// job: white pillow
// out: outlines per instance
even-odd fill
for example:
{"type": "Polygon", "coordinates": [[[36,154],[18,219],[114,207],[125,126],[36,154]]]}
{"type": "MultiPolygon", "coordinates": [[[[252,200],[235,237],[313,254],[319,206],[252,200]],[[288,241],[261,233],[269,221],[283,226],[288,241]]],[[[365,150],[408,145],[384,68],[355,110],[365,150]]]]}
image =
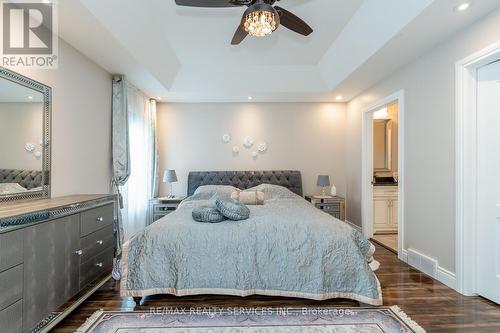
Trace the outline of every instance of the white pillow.
{"type": "Polygon", "coordinates": [[[237,202],[247,205],[263,205],[264,203],[265,196],[263,192],[257,191],[234,191],[231,195],[231,199],[232,199],[237,202]]]}
{"type": "Polygon", "coordinates": [[[288,199],[300,197],[288,189],[284,187],[279,185],[266,184],[262,184],[246,190],[243,192],[252,192],[259,191],[265,193],[265,200],[278,199],[288,199]]]}
{"type": "Polygon", "coordinates": [[[0,195],[11,194],[23,192],[25,192],[28,190],[17,183],[0,183],[0,195]]]}

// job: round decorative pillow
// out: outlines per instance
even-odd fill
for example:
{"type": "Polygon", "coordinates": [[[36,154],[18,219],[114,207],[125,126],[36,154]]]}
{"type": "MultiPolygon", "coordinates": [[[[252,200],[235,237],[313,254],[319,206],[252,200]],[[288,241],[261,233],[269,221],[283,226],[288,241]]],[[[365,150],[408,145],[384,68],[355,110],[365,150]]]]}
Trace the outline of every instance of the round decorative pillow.
{"type": "Polygon", "coordinates": [[[213,207],[198,207],[193,209],[192,214],[193,219],[198,222],[213,223],[217,223],[222,222],[227,219],[224,215],[219,212],[217,208],[213,207]]]}
{"type": "Polygon", "coordinates": [[[230,201],[216,200],[216,204],[218,211],[227,218],[236,221],[248,219],[250,215],[250,209],[241,203],[235,202],[230,201]]]}

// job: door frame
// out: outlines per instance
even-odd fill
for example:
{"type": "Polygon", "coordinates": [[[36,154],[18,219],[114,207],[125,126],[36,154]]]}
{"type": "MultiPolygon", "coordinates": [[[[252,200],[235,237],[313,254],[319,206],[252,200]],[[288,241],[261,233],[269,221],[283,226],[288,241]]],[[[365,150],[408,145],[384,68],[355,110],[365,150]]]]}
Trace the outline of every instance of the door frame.
{"type": "Polygon", "coordinates": [[[477,70],[481,67],[500,58],[500,41],[499,41],[461,60],[456,63],[456,78],[455,143],[456,193],[456,210],[455,214],[456,224],[456,247],[455,252],[457,290],[464,295],[476,295],[476,268],[475,261],[477,256],[476,247],[476,240],[477,218],[476,212],[477,184],[476,180],[477,172],[477,70]]]}
{"type": "Polygon", "coordinates": [[[362,195],[361,205],[362,209],[362,231],[366,238],[373,238],[373,188],[371,183],[373,175],[373,113],[382,107],[396,101],[398,102],[398,258],[406,262],[407,261],[404,249],[404,225],[405,227],[404,213],[405,191],[404,193],[405,177],[405,111],[404,90],[400,90],[392,94],[367,106],[363,111],[362,120],[362,154],[361,158],[362,166],[362,175],[361,179],[362,195]]]}

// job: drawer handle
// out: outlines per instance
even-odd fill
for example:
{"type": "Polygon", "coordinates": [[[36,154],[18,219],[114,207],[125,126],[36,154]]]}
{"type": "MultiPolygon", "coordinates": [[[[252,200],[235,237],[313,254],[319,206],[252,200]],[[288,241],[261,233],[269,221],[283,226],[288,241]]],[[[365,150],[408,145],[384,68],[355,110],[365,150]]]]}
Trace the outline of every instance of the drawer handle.
{"type": "Polygon", "coordinates": [[[74,253],[80,256],[84,253],[83,252],[82,250],[76,250],[78,251],[74,251],[74,253]]]}
{"type": "Polygon", "coordinates": [[[103,267],[103,263],[102,262],[96,263],[95,267],[96,266],[102,268],[103,267]]]}
{"type": "Polygon", "coordinates": [[[103,222],[104,220],[104,218],[103,217],[99,217],[95,220],[97,220],[97,222],[103,222]]]}
{"type": "Polygon", "coordinates": [[[101,245],[103,244],[103,241],[102,240],[98,240],[97,242],[96,240],[96,244],[101,245]]]}

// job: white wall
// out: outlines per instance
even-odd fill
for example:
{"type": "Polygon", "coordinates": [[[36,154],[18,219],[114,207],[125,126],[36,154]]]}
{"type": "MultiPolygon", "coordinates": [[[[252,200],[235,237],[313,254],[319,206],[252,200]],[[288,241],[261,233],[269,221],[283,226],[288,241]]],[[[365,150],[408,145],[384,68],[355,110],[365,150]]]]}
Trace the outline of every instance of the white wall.
{"type": "Polygon", "coordinates": [[[347,144],[346,148],[347,212],[347,219],[359,225],[361,220],[361,115],[366,105],[389,95],[400,89],[405,89],[405,130],[406,178],[405,193],[406,198],[405,215],[406,222],[405,233],[405,248],[411,248],[438,260],[440,266],[451,271],[455,271],[455,167],[454,163],[455,153],[455,66],[457,61],[487,46],[500,39],[500,9],[461,32],[416,61],[352,100],[348,105],[346,120],[347,144]]]}
{"type": "Polygon", "coordinates": [[[55,70],[23,70],[18,72],[52,87],[53,104],[52,113],[52,197],[74,194],[95,193],[109,193],[111,174],[111,76],[107,72],[62,40],[59,40],[59,68],[55,70]]]}
{"type": "MultiPolygon", "coordinates": [[[[158,104],[158,121],[160,169],[171,168],[176,170],[179,180],[174,186],[175,194],[185,194],[187,190],[187,176],[189,171],[224,170],[265,170],[292,169],[302,171],[304,194],[315,194],[320,190],[315,186],[317,174],[328,174],[337,187],[340,195],[345,193],[344,131],[345,111],[345,104],[295,103],[201,104],[163,104],[158,104]],[[253,160],[251,154],[260,142],[266,142],[269,147],[268,152],[253,160]],[[242,147],[243,140],[248,134],[255,139],[255,146],[248,150],[242,147]],[[233,136],[230,144],[223,144],[221,138],[224,133],[229,133],[233,136]],[[236,145],[240,146],[240,156],[233,156],[231,148],[236,145]]],[[[160,189],[163,195],[167,189],[164,183],[160,189]]]]}
{"type": "Polygon", "coordinates": [[[38,158],[35,157],[35,152],[41,151],[40,141],[44,138],[42,129],[43,125],[43,103],[18,102],[10,103],[0,103],[0,169],[42,170],[42,157],[38,158]],[[35,149],[32,153],[25,150],[26,143],[31,143],[35,145],[35,149]]]}

